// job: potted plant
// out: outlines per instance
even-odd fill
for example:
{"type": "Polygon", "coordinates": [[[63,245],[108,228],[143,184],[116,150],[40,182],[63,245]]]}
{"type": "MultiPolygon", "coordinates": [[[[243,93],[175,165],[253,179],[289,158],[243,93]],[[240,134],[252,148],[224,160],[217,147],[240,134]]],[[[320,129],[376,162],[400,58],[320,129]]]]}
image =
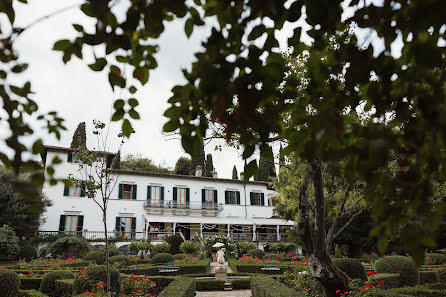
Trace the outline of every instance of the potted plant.
{"type": "Polygon", "coordinates": [[[149,242],[145,241],[140,241],[138,245],[139,250],[142,254],[144,259],[150,259],[150,254],[149,252],[151,245],[149,242]]]}

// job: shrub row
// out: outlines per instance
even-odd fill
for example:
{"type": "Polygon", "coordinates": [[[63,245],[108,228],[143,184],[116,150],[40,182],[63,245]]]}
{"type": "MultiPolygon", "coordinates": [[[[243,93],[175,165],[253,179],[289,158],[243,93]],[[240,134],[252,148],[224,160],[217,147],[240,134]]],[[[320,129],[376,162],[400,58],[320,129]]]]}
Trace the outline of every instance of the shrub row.
{"type": "Polygon", "coordinates": [[[212,279],[208,280],[196,280],[196,291],[220,291],[224,290],[224,287],[225,281],[221,280],[212,279]]]}
{"type": "Polygon", "coordinates": [[[446,289],[443,289],[431,288],[425,285],[416,285],[418,286],[409,287],[405,287],[393,289],[390,291],[396,292],[396,293],[401,295],[403,294],[408,296],[427,297],[446,297],[446,289]]]}
{"type": "Polygon", "coordinates": [[[47,294],[47,295],[56,297],[58,296],[55,292],[55,284],[56,280],[63,279],[74,279],[74,275],[72,272],[68,271],[56,271],[47,274],[44,276],[41,282],[40,289],[41,292],[47,294]]]}
{"type": "Polygon", "coordinates": [[[446,255],[441,253],[427,253],[426,256],[425,260],[425,264],[430,265],[437,265],[446,264],[446,255]]]}
{"type": "Polygon", "coordinates": [[[295,291],[276,280],[270,277],[266,276],[252,276],[251,279],[250,286],[252,294],[252,297],[291,297],[289,296],[303,297],[304,295],[302,293],[295,291]]]}
{"type": "Polygon", "coordinates": [[[378,273],[379,274],[370,275],[369,280],[374,286],[381,287],[384,289],[398,288],[401,284],[400,275],[398,274],[378,273]],[[383,282],[384,285],[380,285],[379,282],[383,282]]]}
{"type": "MultiPolygon", "coordinates": [[[[89,266],[87,270],[85,277],[77,278],[76,276],[74,283],[74,288],[75,294],[81,294],[79,293],[90,291],[97,283],[102,282],[106,283],[107,279],[106,266],[89,266]]],[[[121,280],[120,275],[118,270],[110,267],[110,290],[119,294],[120,290],[121,280]]]]}
{"type": "Polygon", "coordinates": [[[14,272],[7,270],[1,269],[0,272],[0,287],[2,294],[2,296],[7,297],[14,297],[18,295],[20,287],[20,281],[18,275],[14,272]]]}
{"type": "Polygon", "coordinates": [[[49,296],[39,291],[32,289],[30,290],[20,290],[17,296],[20,297],[47,297],[49,296]]]}
{"type": "Polygon", "coordinates": [[[160,293],[158,297],[173,297],[171,296],[180,297],[194,297],[196,288],[195,289],[196,284],[195,280],[191,278],[178,278],[172,282],[160,293]]]}
{"type": "Polygon", "coordinates": [[[39,290],[40,288],[41,282],[43,278],[44,277],[27,277],[25,278],[20,278],[20,289],[23,290],[33,290],[31,289],[39,290]]]}
{"type": "MultiPolygon", "coordinates": [[[[210,259],[204,259],[199,261],[199,262],[195,264],[191,264],[179,265],[180,269],[177,274],[184,275],[182,274],[187,274],[206,273],[209,267],[210,263],[210,259]]],[[[156,266],[152,266],[154,267],[139,268],[135,268],[129,267],[124,269],[120,269],[119,271],[126,274],[145,275],[153,276],[158,275],[158,270],[156,266]]]]}
{"type": "Polygon", "coordinates": [[[63,279],[61,280],[56,280],[55,283],[55,296],[62,297],[70,297],[73,295],[74,291],[74,279],[63,279]]]}
{"type": "Polygon", "coordinates": [[[437,276],[437,271],[436,271],[430,270],[432,271],[420,271],[420,284],[434,283],[438,281],[437,276]]]}

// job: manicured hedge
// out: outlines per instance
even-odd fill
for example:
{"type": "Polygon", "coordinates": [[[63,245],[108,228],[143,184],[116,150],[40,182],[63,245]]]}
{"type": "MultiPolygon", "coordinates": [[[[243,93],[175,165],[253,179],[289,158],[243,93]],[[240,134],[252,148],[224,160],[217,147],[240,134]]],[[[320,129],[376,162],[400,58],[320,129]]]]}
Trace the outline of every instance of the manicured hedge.
{"type": "Polygon", "coordinates": [[[225,281],[221,280],[212,279],[208,280],[196,280],[196,291],[219,291],[224,290],[224,287],[225,281]]]}
{"type": "MultiPolygon", "coordinates": [[[[177,274],[181,275],[188,274],[207,273],[210,263],[210,258],[205,258],[207,259],[200,260],[198,263],[194,264],[174,265],[180,267],[180,269],[177,274]]],[[[158,270],[156,266],[150,266],[152,267],[140,268],[134,268],[130,267],[125,269],[120,269],[119,271],[126,274],[145,275],[153,276],[158,275],[158,270]]]]}
{"type": "MultiPolygon", "coordinates": [[[[231,257],[228,261],[229,268],[230,267],[234,272],[247,273],[261,274],[263,273],[262,268],[265,266],[262,264],[246,264],[238,262],[236,259],[231,259],[231,257]]],[[[290,268],[288,265],[281,270],[276,272],[282,274],[285,270],[289,270],[290,268]]]]}
{"type": "Polygon", "coordinates": [[[428,271],[420,271],[420,284],[433,283],[438,282],[437,276],[437,272],[432,270],[428,271]]]}
{"type": "Polygon", "coordinates": [[[438,270],[437,271],[437,276],[438,282],[443,283],[441,284],[446,284],[446,268],[442,268],[438,270]]]}
{"type": "Polygon", "coordinates": [[[52,272],[45,275],[41,282],[40,291],[50,296],[53,296],[58,297],[55,293],[55,281],[59,279],[72,279],[74,278],[74,274],[70,271],[54,271],[56,272],[52,272]]]}
{"type": "Polygon", "coordinates": [[[350,278],[355,279],[367,280],[367,276],[366,271],[364,267],[358,260],[350,258],[334,258],[336,259],[332,259],[333,264],[348,275],[350,278]]]}
{"type": "MultiPolygon", "coordinates": [[[[75,293],[79,294],[83,292],[90,291],[97,283],[102,282],[107,282],[106,266],[99,265],[101,266],[91,266],[86,269],[87,270],[86,277],[75,278],[74,287],[75,293]]],[[[118,270],[110,267],[110,291],[118,293],[120,292],[121,279],[118,270]]]]}
{"type": "Polygon", "coordinates": [[[178,278],[167,286],[159,295],[158,297],[194,297],[196,289],[195,290],[196,283],[194,279],[190,278],[178,278]]]}
{"type": "Polygon", "coordinates": [[[401,284],[400,275],[398,274],[377,273],[379,274],[370,275],[369,280],[374,286],[379,287],[384,289],[399,288],[401,284]],[[383,281],[383,285],[379,283],[383,281]]]}
{"type": "Polygon", "coordinates": [[[64,279],[62,280],[56,280],[55,285],[55,295],[59,297],[70,297],[73,295],[74,291],[74,279],[64,279]]]}
{"type": "Polygon", "coordinates": [[[389,256],[378,260],[375,265],[375,271],[379,273],[400,273],[400,286],[414,286],[419,284],[420,280],[419,271],[417,266],[413,259],[408,257],[396,256],[389,256]]]}
{"type": "Polygon", "coordinates": [[[283,255],[279,254],[271,253],[269,254],[265,254],[262,258],[263,261],[283,261],[283,255]]]}
{"type": "Polygon", "coordinates": [[[236,279],[230,280],[230,284],[231,283],[234,290],[241,290],[250,289],[250,278],[242,278],[240,279],[236,279]]]}
{"type": "Polygon", "coordinates": [[[295,291],[276,280],[270,277],[266,276],[252,276],[251,279],[250,286],[252,294],[252,297],[288,297],[292,296],[297,297],[301,297],[305,296],[303,293],[295,291]]]}
{"type": "Polygon", "coordinates": [[[24,278],[20,278],[20,289],[23,290],[33,290],[31,289],[39,290],[40,288],[41,282],[43,278],[43,277],[36,278],[32,277],[26,277],[24,278]]]}
{"type": "Polygon", "coordinates": [[[419,286],[409,287],[403,287],[390,290],[399,294],[403,294],[408,296],[427,297],[446,297],[446,290],[442,289],[435,289],[427,287],[423,285],[417,285],[419,286]]]}
{"type": "Polygon", "coordinates": [[[6,297],[13,297],[17,296],[20,288],[20,282],[19,278],[17,274],[11,271],[3,269],[0,269],[0,284],[1,296],[6,297]]]}
{"type": "Polygon", "coordinates": [[[91,261],[87,261],[83,260],[83,261],[74,262],[70,263],[61,263],[60,266],[63,267],[80,268],[82,268],[90,266],[92,263],[91,261]]]}
{"type": "Polygon", "coordinates": [[[20,290],[17,296],[20,297],[47,297],[49,296],[39,291],[33,289],[31,290],[20,290]]]}
{"type": "Polygon", "coordinates": [[[256,257],[259,259],[262,259],[265,254],[266,253],[262,250],[257,248],[256,249],[252,249],[247,252],[248,257],[249,256],[256,257]]]}
{"type": "Polygon", "coordinates": [[[158,253],[160,254],[156,254],[151,260],[151,263],[155,265],[157,264],[164,263],[170,263],[174,261],[174,259],[172,255],[168,253],[158,253]]]}

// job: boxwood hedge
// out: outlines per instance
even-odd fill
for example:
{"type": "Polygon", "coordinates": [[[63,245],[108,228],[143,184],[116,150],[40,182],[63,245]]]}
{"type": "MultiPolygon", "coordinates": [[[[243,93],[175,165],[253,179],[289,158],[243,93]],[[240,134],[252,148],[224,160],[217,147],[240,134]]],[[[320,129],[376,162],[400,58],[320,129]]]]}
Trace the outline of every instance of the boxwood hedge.
{"type": "Polygon", "coordinates": [[[74,291],[74,279],[63,279],[61,280],[56,280],[55,285],[55,295],[59,297],[70,297],[73,295],[74,291]]]}
{"type": "Polygon", "coordinates": [[[419,272],[418,268],[413,259],[409,257],[397,256],[387,256],[389,257],[380,258],[375,264],[375,271],[379,273],[396,273],[400,274],[400,286],[414,286],[419,284],[420,280],[419,272]]]}
{"type": "Polygon", "coordinates": [[[333,264],[335,265],[341,270],[349,276],[350,278],[355,279],[367,280],[367,276],[366,271],[364,267],[358,260],[350,258],[334,258],[336,259],[332,259],[333,264]]]}
{"type": "Polygon", "coordinates": [[[399,274],[377,273],[379,274],[370,275],[369,280],[374,286],[379,287],[385,289],[397,288],[401,286],[400,274],[399,274]]]}
{"type": "Polygon", "coordinates": [[[288,297],[292,296],[299,297],[304,297],[305,295],[303,293],[295,291],[276,280],[270,277],[266,276],[252,276],[250,284],[252,295],[252,297],[288,297]]]}
{"type": "Polygon", "coordinates": [[[20,278],[20,289],[23,290],[33,290],[31,289],[39,290],[40,288],[41,282],[43,278],[44,277],[23,277],[25,278],[20,278]]]}
{"type": "Polygon", "coordinates": [[[196,284],[195,280],[191,278],[178,278],[167,286],[158,296],[159,297],[173,297],[171,296],[180,297],[194,297],[195,295],[196,287],[195,289],[196,284]]]}

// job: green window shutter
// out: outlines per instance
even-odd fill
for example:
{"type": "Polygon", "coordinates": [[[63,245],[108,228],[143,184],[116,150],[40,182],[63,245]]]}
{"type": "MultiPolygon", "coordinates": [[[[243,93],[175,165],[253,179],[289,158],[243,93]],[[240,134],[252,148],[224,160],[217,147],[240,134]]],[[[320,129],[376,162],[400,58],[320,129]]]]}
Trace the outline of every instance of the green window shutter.
{"type": "Polygon", "coordinates": [[[147,202],[150,206],[151,202],[150,204],[151,200],[151,186],[147,186],[147,202]]]}
{"type": "Polygon", "coordinates": [[[186,188],[186,208],[189,208],[190,202],[190,189],[188,188],[186,188]]]}
{"type": "Polygon", "coordinates": [[[83,217],[83,215],[79,215],[78,217],[77,224],[77,230],[78,232],[82,232],[83,228],[84,215],[83,217]]]}
{"type": "Polygon", "coordinates": [[[237,204],[240,205],[241,204],[240,199],[240,192],[238,191],[236,192],[237,204]]]}
{"type": "Polygon", "coordinates": [[[229,191],[225,191],[225,204],[229,204],[229,191]]]}
{"type": "Polygon", "coordinates": [[[65,183],[64,185],[64,189],[63,196],[68,196],[69,192],[69,188],[65,183]]]}
{"type": "Polygon", "coordinates": [[[218,209],[218,201],[217,194],[217,190],[214,190],[214,198],[213,196],[214,200],[214,209],[218,209]]]}
{"type": "Polygon", "coordinates": [[[202,209],[206,208],[205,207],[205,201],[206,203],[205,196],[205,189],[202,189],[202,209]]]}
{"type": "Polygon", "coordinates": [[[137,199],[137,186],[136,184],[132,186],[132,199],[135,200],[137,199]]]}
{"type": "Polygon", "coordinates": [[[82,181],[81,184],[81,188],[80,197],[85,197],[86,193],[86,185],[84,181],[82,181]]]}
{"type": "Polygon", "coordinates": [[[164,187],[161,187],[161,196],[160,200],[162,205],[163,205],[164,199],[164,187]]]}
{"type": "Polygon", "coordinates": [[[177,187],[173,187],[173,197],[174,205],[176,205],[177,197],[177,187]]]}
{"type": "Polygon", "coordinates": [[[118,199],[122,199],[123,195],[123,185],[121,184],[119,184],[119,186],[118,199]]]}
{"type": "Polygon", "coordinates": [[[62,215],[60,216],[59,231],[61,232],[65,231],[66,217],[66,215],[62,215]]]}
{"type": "Polygon", "coordinates": [[[136,231],[136,217],[132,217],[131,220],[131,231],[134,232],[136,231]]]}
{"type": "Polygon", "coordinates": [[[261,193],[261,205],[264,206],[265,204],[264,193],[261,193]]]}
{"type": "Polygon", "coordinates": [[[252,192],[250,192],[250,205],[254,205],[254,193],[252,192]]]}
{"type": "Polygon", "coordinates": [[[118,217],[116,217],[115,226],[115,230],[119,232],[121,231],[120,229],[121,223],[121,219],[118,215],[118,217]]]}
{"type": "Polygon", "coordinates": [[[72,163],[72,159],[73,159],[72,153],[68,153],[67,156],[67,162],[72,163]]]}

